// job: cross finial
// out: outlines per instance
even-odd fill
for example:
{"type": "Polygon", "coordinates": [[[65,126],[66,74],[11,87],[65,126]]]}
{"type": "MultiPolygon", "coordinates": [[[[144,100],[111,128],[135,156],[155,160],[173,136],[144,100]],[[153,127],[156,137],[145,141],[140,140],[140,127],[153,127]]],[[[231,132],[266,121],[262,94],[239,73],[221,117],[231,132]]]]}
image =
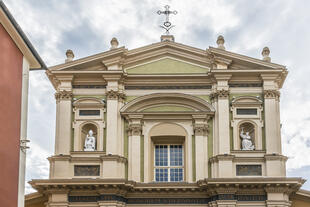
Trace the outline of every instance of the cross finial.
{"type": "Polygon", "coordinates": [[[169,15],[172,14],[176,15],[177,13],[177,11],[176,10],[172,11],[169,10],[170,6],[168,5],[166,5],[165,8],[165,10],[163,11],[158,10],[157,12],[159,16],[160,15],[162,14],[166,15],[166,21],[163,23],[164,24],[159,26],[166,30],[166,34],[168,35],[169,34],[169,30],[174,27],[169,20],[169,15]]]}

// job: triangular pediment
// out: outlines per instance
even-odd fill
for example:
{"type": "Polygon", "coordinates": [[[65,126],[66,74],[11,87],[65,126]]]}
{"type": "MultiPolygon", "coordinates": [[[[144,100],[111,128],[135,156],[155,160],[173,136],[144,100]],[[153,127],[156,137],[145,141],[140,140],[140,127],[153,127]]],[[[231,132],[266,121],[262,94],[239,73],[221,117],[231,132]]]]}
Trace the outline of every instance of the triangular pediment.
{"type": "Polygon", "coordinates": [[[207,73],[209,70],[209,68],[196,64],[178,59],[170,57],[164,57],[154,60],[150,61],[131,67],[125,69],[125,71],[129,74],[184,74],[207,73]]]}
{"type": "Polygon", "coordinates": [[[210,47],[206,50],[192,47],[174,42],[159,42],[157,43],[134,49],[128,50],[124,47],[122,47],[69,62],[51,67],[50,70],[89,71],[102,71],[109,70],[108,67],[112,65],[117,65],[129,74],[171,74],[206,73],[210,71],[210,69],[216,69],[215,64],[227,65],[226,69],[237,70],[243,69],[247,70],[266,69],[285,69],[285,66],[260,60],[243,55],[216,48],[210,47]]]}

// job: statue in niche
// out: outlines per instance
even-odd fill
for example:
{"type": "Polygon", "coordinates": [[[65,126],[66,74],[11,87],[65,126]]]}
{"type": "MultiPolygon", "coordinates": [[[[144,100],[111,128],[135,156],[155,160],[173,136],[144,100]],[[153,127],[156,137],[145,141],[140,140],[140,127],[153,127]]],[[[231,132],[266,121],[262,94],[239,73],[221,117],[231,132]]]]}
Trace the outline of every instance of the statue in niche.
{"type": "Polygon", "coordinates": [[[251,137],[249,134],[249,132],[244,133],[243,128],[242,126],[240,136],[242,139],[242,150],[254,150],[255,147],[254,146],[252,142],[251,137]]]}
{"type": "Polygon", "coordinates": [[[86,136],[84,146],[84,151],[95,151],[96,142],[96,138],[93,135],[93,131],[91,130],[89,130],[88,134],[86,136]]]}

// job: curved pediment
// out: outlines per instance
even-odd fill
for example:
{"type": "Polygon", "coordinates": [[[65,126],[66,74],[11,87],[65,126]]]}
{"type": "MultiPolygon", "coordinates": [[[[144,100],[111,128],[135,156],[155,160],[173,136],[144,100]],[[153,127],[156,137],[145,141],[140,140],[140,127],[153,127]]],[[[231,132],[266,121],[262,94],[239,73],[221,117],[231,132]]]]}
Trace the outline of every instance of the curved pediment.
{"type": "Polygon", "coordinates": [[[166,57],[151,61],[125,69],[125,71],[129,74],[180,74],[184,74],[188,73],[192,74],[199,73],[206,73],[210,70],[207,67],[195,64],[177,59],[170,57],[166,57]]]}
{"type": "Polygon", "coordinates": [[[80,98],[73,102],[73,106],[78,107],[103,107],[104,105],[103,101],[100,99],[93,97],[82,97],[84,98],[80,98]]]}
{"type": "Polygon", "coordinates": [[[242,96],[238,97],[234,99],[233,98],[232,105],[261,105],[262,103],[262,99],[261,101],[258,97],[250,96],[242,96]]]}
{"type": "Polygon", "coordinates": [[[121,113],[130,113],[135,112],[133,113],[162,112],[208,112],[213,112],[215,111],[211,104],[200,98],[193,96],[185,94],[175,93],[155,93],[157,94],[152,94],[139,97],[131,101],[127,104],[121,108],[121,113]]]}

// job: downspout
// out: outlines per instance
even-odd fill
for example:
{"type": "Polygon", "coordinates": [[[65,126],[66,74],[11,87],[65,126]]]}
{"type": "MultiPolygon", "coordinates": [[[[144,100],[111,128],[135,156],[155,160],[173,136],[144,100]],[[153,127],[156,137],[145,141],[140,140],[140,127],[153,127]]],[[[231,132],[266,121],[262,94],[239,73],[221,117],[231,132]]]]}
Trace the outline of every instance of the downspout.
{"type": "Polygon", "coordinates": [[[20,141],[19,162],[19,169],[18,190],[18,207],[24,207],[25,182],[25,178],[26,158],[26,152],[27,146],[27,142],[29,142],[29,140],[27,140],[27,125],[28,103],[28,99],[29,77],[29,64],[25,57],[23,57],[22,76],[22,89],[21,110],[21,115],[20,136],[20,141]]]}

